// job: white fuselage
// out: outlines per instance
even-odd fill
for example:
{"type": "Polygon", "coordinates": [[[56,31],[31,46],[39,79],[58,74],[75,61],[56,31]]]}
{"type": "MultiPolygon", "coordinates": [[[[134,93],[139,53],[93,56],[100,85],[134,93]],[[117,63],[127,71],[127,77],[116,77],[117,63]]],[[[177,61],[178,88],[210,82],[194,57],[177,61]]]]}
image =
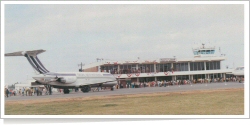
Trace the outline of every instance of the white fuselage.
{"type": "Polygon", "coordinates": [[[244,76],[244,66],[240,66],[242,67],[238,67],[233,71],[233,75],[238,76],[244,76]]]}
{"type": "Polygon", "coordinates": [[[33,77],[35,80],[42,84],[46,84],[51,85],[57,87],[79,87],[87,85],[93,86],[97,86],[100,84],[102,84],[102,86],[113,86],[117,84],[117,80],[116,79],[112,74],[100,72],[62,72],[58,72],[56,73],[51,73],[41,74],[33,77]]]}

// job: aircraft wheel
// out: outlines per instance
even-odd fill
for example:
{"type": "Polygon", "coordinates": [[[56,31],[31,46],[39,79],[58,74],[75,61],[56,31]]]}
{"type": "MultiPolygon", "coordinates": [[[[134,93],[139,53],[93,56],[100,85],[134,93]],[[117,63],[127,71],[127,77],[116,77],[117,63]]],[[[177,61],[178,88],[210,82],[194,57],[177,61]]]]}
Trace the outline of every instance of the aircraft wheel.
{"type": "Polygon", "coordinates": [[[69,92],[69,89],[64,89],[64,94],[69,94],[70,90],[69,92]]]}
{"type": "Polygon", "coordinates": [[[115,88],[111,87],[111,91],[115,90],[113,89],[115,88]]]}
{"type": "Polygon", "coordinates": [[[82,86],[84,87],[80,90],[85,93],[90,91],[91,90],[90,86],[82,86]]]}

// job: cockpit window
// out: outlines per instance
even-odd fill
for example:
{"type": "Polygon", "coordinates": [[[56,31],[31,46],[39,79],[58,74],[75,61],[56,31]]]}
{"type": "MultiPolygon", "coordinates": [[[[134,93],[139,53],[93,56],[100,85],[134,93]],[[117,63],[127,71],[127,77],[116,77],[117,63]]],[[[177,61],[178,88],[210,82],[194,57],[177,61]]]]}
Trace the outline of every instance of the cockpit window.
{"type": "Polygon", "coordinates": [[[237,70],[244,70],[244,67],[239,67],[237,68],[235,69],[237,70]]]}

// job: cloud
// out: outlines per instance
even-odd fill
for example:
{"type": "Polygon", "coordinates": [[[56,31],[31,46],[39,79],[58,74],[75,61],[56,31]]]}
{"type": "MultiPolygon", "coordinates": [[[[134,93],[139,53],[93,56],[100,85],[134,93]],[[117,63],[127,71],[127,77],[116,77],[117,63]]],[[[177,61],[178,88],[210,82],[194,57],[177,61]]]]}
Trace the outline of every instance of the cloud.
{"type": "MultiPolygon", "coordinates": [[[[222,16],[222,14],[217,11],[223,11],[228,12],[228,9],[233,6],[219,6],[205,5],[201,6],[195,5],[116,5],[118,6],[110,5],[39,5],[33,6],[29,5],[30,11],[22,14],[24,17],[33,15],[33,18],[28,18],[30,23],[16,23],[16,25],[7,23],[7,25],[15,29],[9,31],[16,31],[13,33],[8,33],[6,34],[9,41],[21,41],[26,42],[41,41],[50,43],[55,41],[55,38],[59,38],[63,36],[63,38],[70,36],[74,36],[75,33],[79,35],[80,33],[84,36],[88,37],[89,34],[99,35],[102,37],[113,37],[117,35],[139,35],[143,36],[145,35],[152,36],[162,34],[177,38],[182,34],[187,33],[198,33],[211,34],[216,29],[222,27],[221,29],[229,31],[239,31],[238,29],[232,30],[232,28],[228,27],[227,21],[232,21],[232,19],[241,19],[238,13],[225,14],[234,16],[222,16]],[[13,35],[18,37],[12,37],[13,35]]],[[[242,27],[242,23],[239,23],[242,27]]]]}

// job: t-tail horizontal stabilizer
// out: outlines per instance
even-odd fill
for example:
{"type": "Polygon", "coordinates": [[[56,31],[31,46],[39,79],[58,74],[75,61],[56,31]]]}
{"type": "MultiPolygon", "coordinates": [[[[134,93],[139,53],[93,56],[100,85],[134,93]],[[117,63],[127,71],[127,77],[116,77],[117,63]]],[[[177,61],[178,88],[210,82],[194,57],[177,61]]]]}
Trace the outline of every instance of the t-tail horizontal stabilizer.
{"type": "Polygon", "coordinates": [[[24,56],[26,57],[28,61],[31,65],[38,73],[43,74],[50,72],[44,67],[44,66],[38,58],[37,55],[43,52],[45,52],[45,50],[41,50],[43,49],[39,50],[27,51],[22,51],[10,53],[6,53],[5,56],[24,56]]]}

